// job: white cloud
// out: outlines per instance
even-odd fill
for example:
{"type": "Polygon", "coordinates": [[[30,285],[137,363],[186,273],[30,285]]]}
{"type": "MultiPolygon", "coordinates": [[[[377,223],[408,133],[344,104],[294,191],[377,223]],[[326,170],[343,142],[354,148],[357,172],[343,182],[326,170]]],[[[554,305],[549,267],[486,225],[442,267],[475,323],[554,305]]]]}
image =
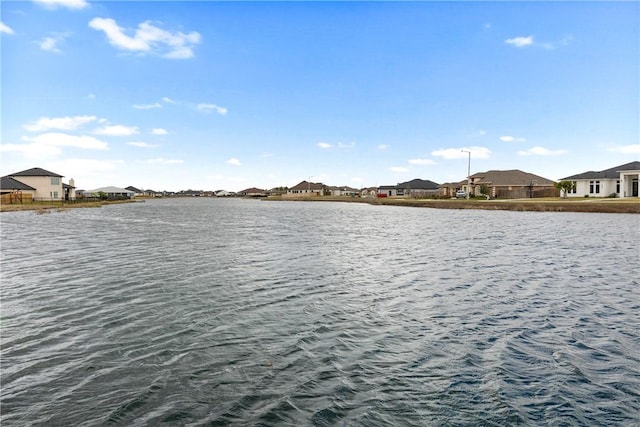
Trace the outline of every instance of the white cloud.
{"type": "Polygon", "coordinates": [[[151,104],[135,104],[134,103],[133,108],[137,109],[146,110],[151,109],[162,108],[162,105],[159,103],[155,103],[151,104]]]}
{"type": "Polygon", "coordinates": [[[49,130],[64,130],[68,131],[77,129],[83,125],[97,120],[97,116],[88,116],[81,116],[54,118],[42,117],[35,122],[23,126],[27,131],[38,132],[49,130]]]}
{"type": "Polygon", "coordinates": [[[389,148],[390,146],[386,144],[379,144],[377,148],[380,150],[385,150],[389,148]]]}
{"type": "Polygon", "coordinates": [[[214,111],[221,115],[226,115],[228,111],[226,108],[218,106],[219,105],[213,104],[208,104],[200,103],[202,104],[197,104],[196,108],[200,111],[207,113],[214,111]]]}
{"type": "Polygon", "coordinates": [[[608,151],[613,152],[628,154],[640,153],[640,144],[630,144],[632,145],[621,146],[609,148],[608,151]]]}
{"type": "Polygon", "coordinates": [[[0,152],[15,152],[22,153],[26,157],[30,159],[49,159],[58,155],[61,153],[61,148],[54,146],[50,146],[32,143],[30,144],[0,144],[0,152]]]}
{"type": "Polygon", "coordinates": [[[560,155],[568,153],[568,151],[560,149],[561,150],[551,150],[540,146],[536,146],[531,148],[527,150],[518,151],[518,155],[525,156],[533,155],[550,156],[560,155]]]}
{"type": "Polygon", "coordinates": [[[354,147],[355,147],[356,143],[355,142],[347,143],[338,142],[337,147],[341,149],[350,149],[354,147]]]}
{"type": "Polygon", "coordinates": [[[353,177],[351,180],[352,182],[357,183],[363,183],[364,181],[364,179],[360,177],[353,177]]]}
{"type": "Polygon", "coordinates": [[[166,103],[174,104],[177,102],[168,97],[164,97],[163,96],[162,101],[166,103]]]}
{"type": "Polygon", "coordinates": [[[431,165],[436,163],[432,160],[430,159],[418,158],[416,159],[410,159],[409,162],[410,164],[415,165],[431,165]]]}
{"type": "Polygon", "coordinates": [[[141,142],[133,141],[127,143],[128,145],[141,148],[153,148],[157,147],[157,145],[151,144],[145,142],[141,142]]]}
{"type": "Polygon", "coordinates": [[[519,48],[531,45],[533,44],[533,36],[522,37],[521,35],[521,37],[517,37],[505,40],[505,44],[509,44],[519,48]]]}
{"type": "Polygon", "coordinates": [[[317,145],[317,147],[324,149],[328,149],[332,147],[332,145],[326,142],[319,142],[315,145],[317,145]]]}
{"type": "Polygon", "coordinates": [[[192,32],[187,34],[180,32],[173,32],[167,31],[153,25],[148,21],[140,23],[133,37],[127,35],[122,27],[117,24],[116,21],[110,18],[94,18],[89,23],[89,27],[99,31],[103,31],[106,35],[110,44],[119,49],[124,50],[142,53],[149,53],[172,59],[187,59],[193,56],[193,47],[200,42],[200,34],[196,32],[192,32]]]}
{"type": "Polygon", "coordinates": [[[84,149],[107,150],[109,145],[105,142],[91,136],[78,136],[61,133],[56,133],[52,132],[34,136],[36,137],[22,137],[23,141],[28,141],[42,146],[63,147],[72,147],[84,149]]]}
{"type": "Polygon", "coordinates": [[[140,133],[139,132],[138,128],[134,126],[112,125],[108,125],[97,129],[93,132],[98,135],[113,136],[128,136],[140,133]]]}
{"type": "MultiPolygon", "coordinates": [[[[74,177],[82,177],[92,175],[98,172],[105,172],[115,170],[118,162],[114,162],[92,159],[87,159],[72,158],[61,160],[51,163],[50,167],[54,170],[58,170],[65,171],[65,175],[71,178],[74,177]]],[[[81,182],[76,181],[76,185],[82,185],[81,182]]]]}
{"type": "Polygon", "coordinates": [[[150,132],[154,135],[167,135],[168,133],[168,131],[162,128],[155,128],[150,132]]]}
{"type": "Polygon", "coordinates": [[[180,164],[185,162],[183,160],[173,159],[155,158],[157,159],[150,159],[145,161],[145,163],[150,164],[160,164],[164,165],[169,164],[180,164]]]}
{"type": "Polygon", "coordinates": [[[228,164],[236,166],[241,166],[241,163],[239,159],[235,158],[231,158],[226,161],[227,165],[228,164]]]}
{"type": "Polygon", "coordinates": [[[0,33],[2,33],[12,35],[14,34],[14,30],[7,25],[0,21],[0,33]]]}
{"type": "Polygon", "coordinates": [[[498,138],[504,142],[526,142],[526,138],[509,136],[502,136],[498,138]]]}
{"type": "Polygon", "coordinates": [[[401,173],[405,173],[409,171],[409,169],[405,167],[401,167],[395,166],[397,167],[390,167],[389,170],[393,172],[401,173]]]}
{"type": "Polygon", "coordinates": [[[34,2],[43,6],[48,9],[56,9],[59,7],[65,7],[71,9],[82,9],[88,6],[90,4],[84,0],[33,0],[34,2]]]}
{"type": "Polygon", "coordinates": [[[39,45],[42,50],[58,53],[62,52],[57,48],[57,44],[61,39],[56,38],[52,37],[45,37],[44,39],[39,42],[39,45]]]}
{"type": "Polygon", "coordinates": [[[485,159],[490,157],[491,152],[487,147],[471,146],[473,147],[452,148],[436,150],[431,153],[433,156],[442,157],[445,159],[455,159],[468,158],[469,154],[468,152],[471,151],[471,158],[478,159],[485,159]]]}

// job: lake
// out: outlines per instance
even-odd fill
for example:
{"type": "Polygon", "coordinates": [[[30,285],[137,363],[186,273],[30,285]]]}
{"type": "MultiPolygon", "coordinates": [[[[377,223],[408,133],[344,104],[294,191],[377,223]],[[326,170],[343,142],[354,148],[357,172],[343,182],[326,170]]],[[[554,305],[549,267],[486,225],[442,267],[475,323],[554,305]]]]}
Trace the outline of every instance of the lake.
{"type": "Polygon", "coordinates": [[[265,425],[369,426],[640,425],[640,216],[624,214],[560,213],[428,209],[348,203],[271,202],[255,200],[194,198],[159,200],[37,215],[33,211],[1,214],[1,425],[265,425]]]}

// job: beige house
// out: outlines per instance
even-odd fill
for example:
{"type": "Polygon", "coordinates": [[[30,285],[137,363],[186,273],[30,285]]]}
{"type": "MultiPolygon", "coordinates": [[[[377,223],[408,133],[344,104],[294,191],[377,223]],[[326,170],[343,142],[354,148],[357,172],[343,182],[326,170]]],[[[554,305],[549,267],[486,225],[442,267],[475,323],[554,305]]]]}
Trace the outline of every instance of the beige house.
{"type": "Polygon", "coordinates": [[[31,194],[32,199],[36,201],[60,201],[75,198],[75,188],[71,179],[68,185],[64,186],[62,180],[63,176],[40,168],[33,168],[23,171],[14,173],[7,176],[33,189],[34,190],[20,190],[27,194],[31,194]]]}
{"type": "Polygon", "coordinates": [[[286,195],[283,194],[283,197],[310,197],[327,195],[331,194],[329,188],[325,185],[321,183],[316,183],[305,181],[303,181],[293,187],[288,189],[286,195]]]}
{"type": "Polygon", "coordinates": [[[484,189],[486,195],[495,198],[510,198],[559,197],[559,190],[555,189],[554,181],[534,174],[515,169],[516,170],[493,170],[477,173],[470,176],[470,189],[467,182],[463,182],[462,189],[467,193],[477,196],[481,195],[484,189]]]}

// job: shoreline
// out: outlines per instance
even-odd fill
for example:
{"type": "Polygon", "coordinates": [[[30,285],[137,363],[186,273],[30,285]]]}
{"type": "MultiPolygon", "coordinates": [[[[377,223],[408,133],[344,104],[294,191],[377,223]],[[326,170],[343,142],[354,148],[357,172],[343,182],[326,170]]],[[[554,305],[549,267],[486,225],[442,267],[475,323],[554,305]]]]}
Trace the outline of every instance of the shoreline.
{"type": "MultiPolygon", "coordinates": [[[[595,198],[573,199],[552,198],[544,199],[498,199],[491,200],[473,199],[469,200],[461,199],[416,199],[394,198],[369,198],[328,196],[312,197],[286,197],[272,196],[258,199],[264,201],[336,202],[349,203],[364,203],[372,205],[397,206],[442,209],[459,209],[496,210],[550,212],[618,213],[640,214],[640,199],[630,198],[622,199],[595,198]]],[[[84,208],[98,208],[110,204],[146,202],[142,200],[106,201],[70,204],[49,203],[39,204],[0,204],[0,212],[36,211],[37,215],[52,212],[62,212],[69,209],[84,208]]]]}
{"type": "Polygon", "coordinates": [[[280,201],[334,202],[361,203],[367,203],[373,205],[399,206],[443,209],[467,209],[554,212],[616,213],[640,214],[640,199],[598,199],[594,198],[570,199],[555,198],[551,199],[498,199],[491,200],[473,199],[469,200],[461,199],[421,199],[387,198],[370,199],[353,197],[342,197],[323,196],[319,197],[299,197],[295,198],[269,197],[261,200],[280,201]]]}

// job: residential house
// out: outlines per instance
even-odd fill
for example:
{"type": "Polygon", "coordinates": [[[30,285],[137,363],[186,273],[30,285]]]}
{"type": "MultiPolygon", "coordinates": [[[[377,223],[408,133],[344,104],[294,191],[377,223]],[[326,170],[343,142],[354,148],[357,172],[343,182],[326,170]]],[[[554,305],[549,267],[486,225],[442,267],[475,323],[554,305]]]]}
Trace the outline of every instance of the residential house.
{"type": "Polygon", "coordinates": [[[303,181],[295,186],[288,189],[286,195],[283,194],[283,197],[310,197],[327,195],[331,194],[327,186],[321,183],[316,183],[305,181],[303,181]]]}
{"type": "Polygon", "coordinates": [[[635,161],[601,171],[590,171],[571,176],[561,179],[574,182],[574,188],[566,195],[569,197],[603,197],[614,196],[623,198],[630,197],[639,197],[638,182],[640,175],[640,161],[635,161]]]}
{"type": "Polygon", "coordinates": [[[143,190],[137,188],[133,186],[129,186],[124,189],[134,192],[134,196],[143,196],[144,194],[143,190]]]}
{"type": "Polygon", "coordinates": [[[249,188],[241,191],[237,193],[239,195],[245,197],[267,197],[269,194],[267,190],[257,188],[253,187],[254,188],[249,188]]]}
{"type": "Polygon", "coordinates": [[[63,188],[62,180],[63,176],[37,167],[7,175],[15,180],[20,182],[33,189],[27,191],[32,191],[32,199],[40,201],[52,201],[56,200],[60,201],[64,199],[67,194],[63,188]]]}
{"type": "Polygon", "coordinates": [[[218,190],[214,192],[214,195],[217,197],[226,197],[233,196],[235,193],[224,190],[218,190]]]}
{"type": "Polygon", "coordinates": [[[33,198],[36,192],[36,188],[29,186],[9,176],[0,177],[0,196],[2,204],[8,204],[30,202],[33,198]]]}
{"type": "Polygon", "coordinates": [[[456,197],[456,192],[463,189],[463,187],[469,182],[465,179],[464,181],[456,182],[450,182],[444,183],[440,185],[438,191],[438,195],[442,197],[456,197]]]}
{"type": "Polygon", "coordinates": [[[493,198],[523,198],[546,197],[559,197],[559,190],[555,189],[554,181],[534,174],[515,169],[513,170],[493,170],[477,173],[470,176],[471,188],[465,181],[461,189],[473,195],[479,195],[484,194],[493,198]]]}
{"type": "Polygon", "coordinates": [[[135,193],[133,191],[113,186],[107,186],[83,192],[86,196],[87,192],[92,197],[99,197],[102,195],[108,199],[131,199],[135,197],[135,193]]]}
{"type": "Polygon", "coordinates": [[[348,196],[353,197],[357,195],[359,195],[359,190],[357,189],[346,186],[339,187],[337,186],[328,187],[328,188],[332,196],[348,196]]]}
{"type": "Polygon", "coordinates": [[[380,186],[377,193],[378,197],[426,197],[438,195],[439,184],[429,180],[418,179],[414,179],[410,181],[399,183],[394,186],[390,185],[386,186],[380,186]]]}

